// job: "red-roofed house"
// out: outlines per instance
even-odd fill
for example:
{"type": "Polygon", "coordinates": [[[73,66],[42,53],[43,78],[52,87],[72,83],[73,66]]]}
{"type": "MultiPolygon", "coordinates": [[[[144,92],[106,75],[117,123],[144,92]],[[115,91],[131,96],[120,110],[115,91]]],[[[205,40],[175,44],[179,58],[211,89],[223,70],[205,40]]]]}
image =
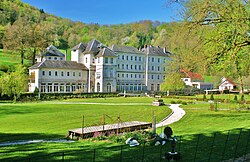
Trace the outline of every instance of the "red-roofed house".
{"type": "Polygon", "coordinates": [[[219,89],[220,91],[227,90],[231,90],[229,91],[236,89],[236,84],[234,82],[227,78],[223,77],[222,80],[221,84],[219,85],[219,89]]]}
{"type": "Polygon", "coordinates": [[[181,71],[182,78],[181,78],[185,83],[187,86],[191,86],[202,90],[209,90],[213,89],[213,84],[209,83],[205,83],[204,80],[204,79],[201,74],[191,72],[189,71],[181,70],[180,73],[181,71]]]}

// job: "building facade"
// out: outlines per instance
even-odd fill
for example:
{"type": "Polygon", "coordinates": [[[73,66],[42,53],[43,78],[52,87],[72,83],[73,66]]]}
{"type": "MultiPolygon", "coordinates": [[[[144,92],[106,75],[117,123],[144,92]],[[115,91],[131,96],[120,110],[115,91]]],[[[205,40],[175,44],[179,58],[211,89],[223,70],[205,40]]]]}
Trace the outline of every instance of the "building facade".
{"type": "Polygon", "coordinates": [[[67,92],[71,93],[78,90],[85,92],[135,92],[160,91],[160,84],[164,81],[165,77],[166,62],[170,60],[171,53],[164,48],[152,46],[146,46],[140,50],[133,47],[113,45],[111,47],[107,47],[94,38],[93,40],[87,43],[88,44],[80,43],[71,49],[71,61],[65,61],[65,56],[58,54],[55,56],[50,56],[49,52],[45,52],[46,56],[39,60],[40,62],[29,68],[30,72],[30,75],[35,75],[35,83],[30,83],[30,92],[34,91],[34,87],[38,87],[41,92],[67,92]],[[50,71],[54,74],[62,71],[69,72],[70,76],[60,78],[54,75],[49,75],[50,71]],[[65,84],[65,90],[57,90],[54,86],[65,84]],[[62,65],[66,62],[71,65],[66,66],[62,65]],[[57,57],[55,61],[50,59],[57,57]],[[76,77],[80,72],[81,76],[76,77]],[[44,76],[42,71],[46,71],[44,76]],[[43,88],[45,83],[47,88],[43,88]],[[76,76],[73,76],[74,71],[76,76]],[[52,89],[50,88],[52,82],[52,89]]]}

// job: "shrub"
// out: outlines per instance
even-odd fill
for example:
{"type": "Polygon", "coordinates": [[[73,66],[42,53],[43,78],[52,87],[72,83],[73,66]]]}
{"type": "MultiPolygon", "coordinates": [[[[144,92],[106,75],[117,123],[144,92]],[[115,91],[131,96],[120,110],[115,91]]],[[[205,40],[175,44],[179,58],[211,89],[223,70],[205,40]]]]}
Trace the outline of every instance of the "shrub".
{"type": "Polygon", "coordinates": [[[172,100],[170,103],[172,104],[176,104],[176,102],[172,100]]]}
{"type": "Polygon", "coordinates": [[[206,94],[203,94],[203,101],[207,100],[206,99],[206,94]]]}
{"type": "Polygon", "coordinates": [[[237,95],[234,96],[234,101],[237,102],[238,102],[237,95]]]}
{"type": "Polygon", "coordinates": [[[210,99],[210,100],[214,100],[214,98],[213,94],[211,94],[210,99]]]}

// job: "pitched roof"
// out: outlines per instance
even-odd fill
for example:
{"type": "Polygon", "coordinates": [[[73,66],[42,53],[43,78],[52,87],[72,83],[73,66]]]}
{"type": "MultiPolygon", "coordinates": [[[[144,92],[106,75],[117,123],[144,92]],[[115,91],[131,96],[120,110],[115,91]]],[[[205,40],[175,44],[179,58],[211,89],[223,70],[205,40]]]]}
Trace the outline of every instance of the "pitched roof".
{"type": "Polygon", "coordinates": [[[104,56],[105,57],[116,57],[116,56],[115,52],[110,49],[107,47],[103,47],[96,56],[96,57],[100,57],[104,56]]]}
{"type": "Polygon", "coordinates": [[[56,46],[51,45],[45,49],[46,50],[39,55],[44,56],[55,56],[64,57],[66,56],[55,47],[56,46]]]}
{"type": "Polygon", "coordinates": [[[99,47],[102,46],[102,43],[95,39],[92,40],[88,43],[86,48],[84,52],[85,53],[90,53],[97,54],[99,51],[100,50],[99,47]]]}
{"type": "Polygon", "coordinates": [[[86,49],[87,45],[87,44],[81,42],[81,43],[78,44],[71,49],[72,51],[80,49],[80,50],[84,51],[86,49]]]}
{"type": "Polygon", "coordinates": [[[133,55],[134,53],[138,54],[142,54],[144,53],[140,51],[134,47],[130,46],[119,46],[114,44],[111,46],[111,50],[113,50],[115,52],[132,53],[133,55]]]}
{"type": "Polygon", "coordinates": [[[30,69],[34,69],[49,68],[54,69],[52,68],[61,69],[72,69],[87,70],[86,66],[80,63],[78,63],[74,61],[61,61],[49,60],[45,60],[41,62],[39,62],[28,68],[30,69]]]}
{"type": "Polygon", "coordinates": [[[202,77],[203,76],[197,73],[195,73],[188,71],[182,69],[182,70],[179,71],[186,76],[183,77],[186,77],[191,78],[192,81],[202,81],[205,79],[202,77]]]}
{"type": "Polygon", "coordinates": [[[233,81],[225,77],[223,77],[222,80],[221,84],[219,85],[221,85],[226,82],[227,82],[233,85],[233,86],[237,86],[233,81]]]}
{"type": "Polygon", "coordinates": [[[150,55],[159,56],[166,56],[164,57],[171,55],[171,54],[170,52],[165,50],[166,49],[159,47],[161,46],[154,47],[156,46],[149,45],[151,46],[147,46],[142,49],[142,52],[147,53],[150,55]]]}

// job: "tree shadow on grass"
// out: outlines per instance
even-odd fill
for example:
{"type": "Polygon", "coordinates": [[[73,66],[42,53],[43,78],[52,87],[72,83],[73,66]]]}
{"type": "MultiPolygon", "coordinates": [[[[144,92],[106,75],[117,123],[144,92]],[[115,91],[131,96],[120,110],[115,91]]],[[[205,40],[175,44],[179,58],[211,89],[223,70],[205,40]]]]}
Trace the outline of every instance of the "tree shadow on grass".
{"type": "MultiPolygon", "coordinates": [[[[146,161],[151,162],[168,161],[162,158],[165,153],[171,151],[170,141],[164,145],[154,146],[150,146],[149,142],[143,143],[140,141],[142,145],[135,147],[130,147],[127,145],[120,145],[114,146],[110,143],[104,143],[94,146],[95,142],[83,143],[85,142],[63,143],[56,143],[52,144],[44,143],[39,144],[19,145],[1,148],[1,156],[3,161],[87,161],[102,161],[119,162],[117,161],[129,162],[146,161]]],[[[228,131],[220,132],[215,132],[211,134],[202,134],[188,135],[177,137],[178,141],[176,145],[175,150],[180,153],[182,158],[180,161],[186,162],[187,161],[213,161],[213,162],[226,160],[241,157],[250,152],[250,131],[249,129],[236,129],[228,131]]],[[[46,136],[50,138],[50,135],[46,136]]]]}

